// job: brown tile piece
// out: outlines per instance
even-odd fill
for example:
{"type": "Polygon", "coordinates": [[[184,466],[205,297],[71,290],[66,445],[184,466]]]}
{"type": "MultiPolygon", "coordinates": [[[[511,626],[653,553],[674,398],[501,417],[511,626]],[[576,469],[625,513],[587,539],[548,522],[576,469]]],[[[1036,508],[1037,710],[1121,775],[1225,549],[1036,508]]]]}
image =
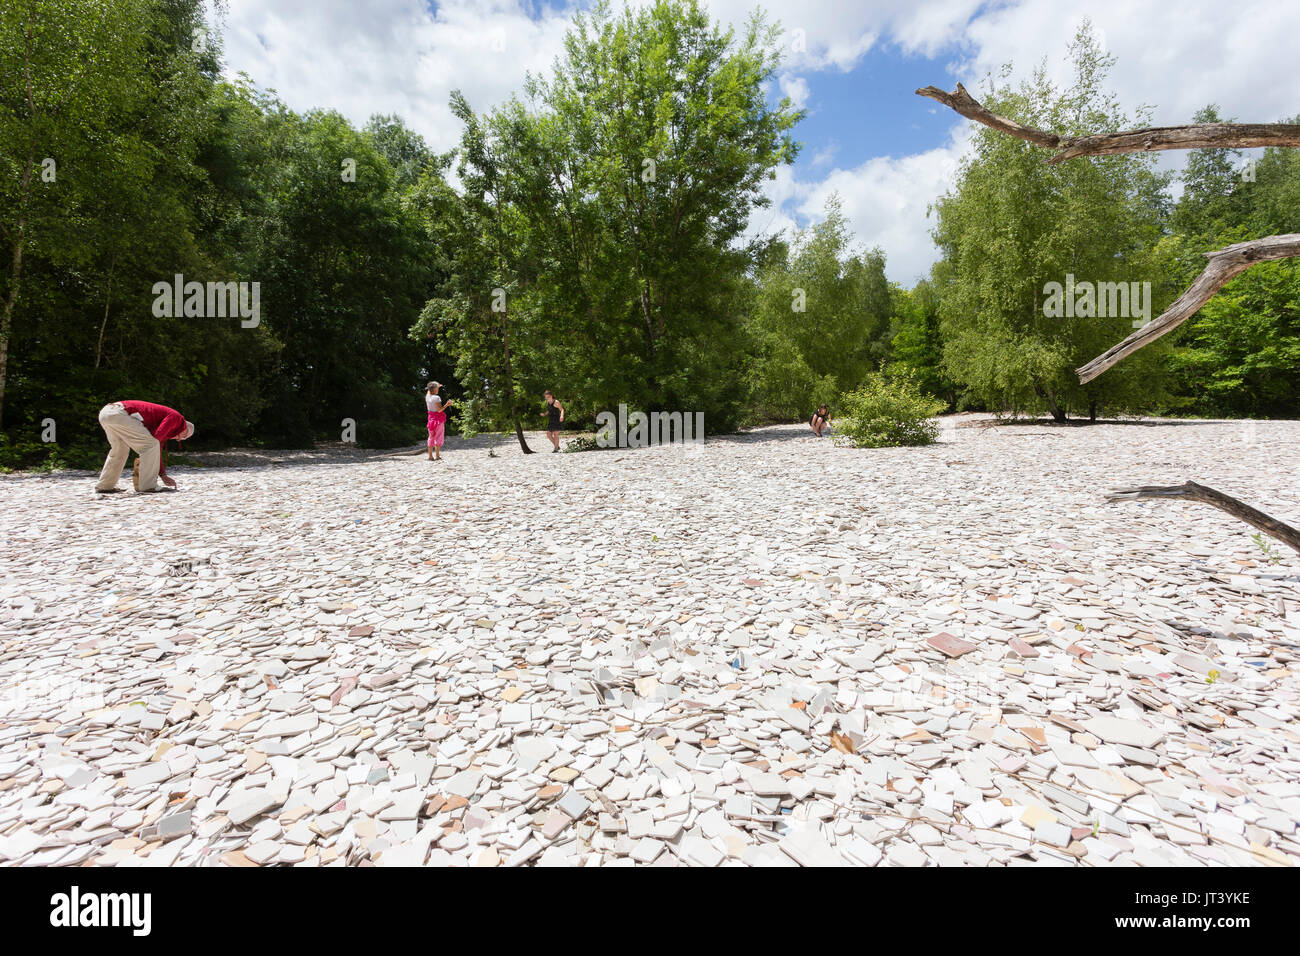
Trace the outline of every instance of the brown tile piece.
{"type": "Polygon", "coordinates": [[[1010,648],[1018,655],[1023,658],[1035,658],[1039,656],[1039,652],[1021,639],[1017,637],[1012,637],[1009,641],[1010,648]]]}
{"type": "Polygon", "coordinates": [[[950,657],[955,658],[975,650],[977,646],[946,632],[942,632],[926,639],[926,643],[950,657]]]}

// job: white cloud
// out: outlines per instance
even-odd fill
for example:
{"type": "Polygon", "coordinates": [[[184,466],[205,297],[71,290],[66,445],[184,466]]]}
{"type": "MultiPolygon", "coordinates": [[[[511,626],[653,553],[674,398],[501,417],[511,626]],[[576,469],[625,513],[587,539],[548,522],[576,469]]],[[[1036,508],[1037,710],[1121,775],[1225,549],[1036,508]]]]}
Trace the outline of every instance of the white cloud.
{"type": "Polygon", "coordinates": [[[935,221],[927,216],[927,207],[951,185],[962,146],[955,145],[895,159],[886,157],[872,159],[852,170],[836,170],[812,187],[800,206],[800,213],[810,216],[819,215],[830,195],[838,194],[844,212],[860,244],[865,247],[878,246],[886,253],[888,276],[909,286],[927,274],[934,259],[933,243],[928,233],[935,221]]]}
{"type": "MultiPolygon", "coordinates": [[[[420,0],[230,0],[224,26],[225,56],[230,73],[247,72],[260,86],[274,88],[292,108],[333,107],[358,124],[375,112],[398,112],[436,148],[448,148],[458,140],[458,130],[446,106],[450,90],[460,88],[476,108],[483,109],[520,90],[527,72],[544,72],[563,51],[563,38],[575,9],[591,7],[587,0],[557,10],[519,0],[444,0],[434,8],[420,0]]],[[[809,83],[795,70],[849,69],[885,35],[908,52],[932,53],[953,43],[978,0],[881,0],[847,4],[840,0],[782,0],[765,4],[770,20],[781,22],[785,32],[787,71],[778,78],[782,91],[802,106],[809,94],[809,83]],[[788,49],[795,30],[803,31],[807,49],[801,52],[788,49]]],[[[711,0],[709,11],[722,22],[742,26],[755,6],[746,0],[711,0]]]]}
{"type": "Polygon", "coordinates": [[[796,109],[803,109],[807,104],[810,93],[809,83],[802,77],[784,73],[779,76],[778,81],[781,94],[789,98],[796,109]]]}
{"type": "MultiPolygon", "coordinates": [[[[932,56],[959,39],[963,27],[973,12],[980,6],[980,0],[796,0],[777,0],[760,4],[767,10],[769,21],[779,23],[785,35],[784,47],[789,67],[800,69],[849,69],[882,39],[897,45],[906,52],[932,56]],[[801,41],[802,49],[795,49],[796,40],[801,41]]],[[[724,22],[741,25],[757,5],[747,0],[705,0],[712,14],[724,22]]]]}
{"type": "Polygon", "coordinates": [[[230,0],[224,33],[224,53],[229,73],[246,72],[261,87],[273,88],[289,106],[300,111],[315,107],[336,109],[359,126],[373,113],[398,113],[438,151],[458,144],[461,126],[449,111],[449,94],[459,88],[479,111],[521,92],[526,73],[545,73],[562,49],[562,41],[571,19],[571,11],[546,11],[534,19],[518,0],[445,0],[435,11],[419,0],[230,0]]]}
{"type": "Polygon", "coordinates": [[[839,143],[832,141],[816,149],[813,153],[811,160],[811,164],[814,169],[825,167],[833,161],[839,150],[839,143]]]}
{"type": "MultiPolygon", "coordinates": [[[[1172,14],[1166,0],[1026,0],[989,4],[974,0],[779,0],[764,5],[785,30],[786,60],[777,87],[798,104],[816,104],[818,73],[851,68],[880,43],[914,55],[943,58],[952,65],[927,82],[950,88],[955,76],[977,95],[983,75],[1010,60],[1018,80],[1045,58],[1049,75],[1063,84],[1069,77],[1064,51],[1081,19],[1088,15],[1118,62],[1109,81],[1128,113],[1152,103],[1154,125],[1184,123],[1205,103],[1218,103],[1224,115],[1244,121],[1271,121],[1300,112],[1293,75],[1295,55],[1294,4],[1265,0],[1241,0],[1227,13],[1219,0],[1183,0],[1172,14]],[[802,31],[804,50],[788,50],[794,31],[802,31]]],[[[359,125],[375,112],[398,112],[439,151],[456,145],[461,129],[448,110],[448,93],[458,87],[480,111],[521,91],[526,72],[545,73],[558,55],[575,6],[560,11],[525,0],[444,0],[435,7],[419,0],[229,0],[224,52],[231,72],[246,71],[263,87],[273,87],[293,109],[334,108],[359,125]]],[[[840,157],[847,165],[834,167],[834,144],[810,143],[814,157],[803,181],[784,168],[768,186],[776,207],[756,214],[750,234],[762,234],[818,219],[825,196],[836,190],[862,244],[885,248],[891,278],[909,283],[927,271],[935,256],[925,209],[942,191],[970,136],[970,124],[954,115],[951,142],[918,154],[871,158],[840,157]]],[[[728,24],[743,25],[754,5],[746,0],[709,0],[710,13],[728,24]]],[[[1159,160],[1167,169],[1181,164],[1182,153],[1164,153],[1159,160]]],[[[870,104],[874,89],[863,88],[862,100],[870,104]]]]}
{"type": "Polygon", "coordinates": [[[969,129],[954,127],[952,140],[942,147],[902,157],[876,157],[848,169],[836,168],[818,180],[798,181],[791,170],[781,170],[767,191],[774,205],[754,218],[753,235],[770,235],[783,228],[789,238],[797,228],[822,219],[828,197],[836,193],[859,248],[879,247],[886,253],[888,278],[909,286],[927,275],[936,255],[930,233],[935,221],[927,215],[928,206],[952,186],[960,158],[967,149],[972,133],[969,129]]]}
{"type": "Polygon", "coordinates": [[[1189,123],[1194,112],[1208,102],[1218,102],[1242,121],[1268,122],[1300,111],[1300,88],[1281,78],[1294,75],[1296,5],[1268,0],[1242,0],[1227,10],[1215,0],[1181,0],[1175,15],[1162,0],[1069,0],[1065,2],[1024,2],[990,9],[973,20],[968,28],[969,52],[958,71],[968,86],[1009,60],[1021,77],[1041,59],[1046,58],[1049,76],[1062,83],[1069,79],[1069,66],[1064,60],[1066,47],[1084,16],[1089,17],[1108,51],[1118,59],[1109,81],[1130,113],[1144,102],[1155,107],[1151,125],[1189,123]]]}
{"type": "MultiPolygon", "coordinates": [[[[1159,0],[1036,0],[983,8],[968,22],[974,3],[917,3],[912,13],[898,10],[894,4],[869,4],[886,39],[920,55],[954,54],[953,74],[978,96],[982,78],[1010,61],[1015,83],[1045,59],[1050,78],[1062,86],[1071,80],[1065,50],[1086,15],[1117,62],[1108,81],[1130,116],[1143,104],[1152,105],[1151,125],[1189,123],[1198,108],[1216,102],[1225,116],[1244,121],[1270,122],[1300,113],[1296,84],[1277,81],[1294,71],[1294,12],[1268,0],[1253,0],[1237,5],[1227,18],[1214,0],[1185,0],[1173,18],[1159,0]]],[[[938,254],[929,235],[935,223],[925,209],[951,185],[950,176],[971,137],[973,124],[954,116],[952,143],[920,154],[874,158],[850,168],[812,169],[819,178],[801,182],[792,175],[781,180],[779,209],[762,214],[771,228],[805,226],[821,218],[823,200],[832,191],[840,193],[845,213],[864,246],[879,245],[886,251],[890,279],[908,284],[927,273],[938,254]]],[[[1184,152],[1156,154],[1161,169],[1181,169],[1184,152]]],[[[829,46],[820,58],[827,68],[843,66],[829,46]]],[[[937,75],[930,82],[951,89],[954,77],[937,75]]],[[[803,64],[815,99],[815,66],[803,64]]],[[[810,28],[810,54],[818,51],[810,28]]],[[[755,222],[755,232],[764,230],[765,222],[755,222]]]]}

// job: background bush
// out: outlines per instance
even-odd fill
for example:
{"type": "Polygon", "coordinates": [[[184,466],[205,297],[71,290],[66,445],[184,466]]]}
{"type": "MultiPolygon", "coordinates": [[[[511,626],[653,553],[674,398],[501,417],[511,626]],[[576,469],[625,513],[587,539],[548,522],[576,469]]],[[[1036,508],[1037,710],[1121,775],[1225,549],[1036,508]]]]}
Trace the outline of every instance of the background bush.
{"type": "Polygon", "coordinates": [[[880,374],[872,374],[856,389],[842,396],[832,414],[837,431],[859,448],[933,444],[938,434],[938,424],[931,419],[946,407],[944,402],[928,395],[911,378],[899,377],[889,378],[880,374]]]}

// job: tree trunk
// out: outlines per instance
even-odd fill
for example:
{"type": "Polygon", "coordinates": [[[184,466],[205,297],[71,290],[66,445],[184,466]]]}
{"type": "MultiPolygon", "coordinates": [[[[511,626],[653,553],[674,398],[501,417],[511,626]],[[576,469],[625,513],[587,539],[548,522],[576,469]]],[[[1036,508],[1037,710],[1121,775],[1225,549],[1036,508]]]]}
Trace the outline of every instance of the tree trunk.
{"type": "Polygon", "coordinates": [[[1168,486],[1141,486],[1136,488],[1118,489],[1107,496],[1109,502],[1146,498],[1174,498],[1195,501],[1211,505],[1251,525],[1300,552],[1300,531],[1230,496],[1211,488],[1189,481],[1182,485],[1168,486]]]}
{"type": "Polygon", "coordinates": [[[524,436],[515,404],[512,376],[512,368],[507,313],[501,312],[501,319],[504,365],[504,396],[507,409],[511,417],[520,446],[524,454],[531,454],[532,450],[528,445],[524,436]]]}
{"type": "Polygon", "coordinates": [[[105,307],[98,338],[94,369],[98,370],[101,364],[103,344],[105,332],[110,310],[111,298],[111,285],[117,257],[116,253],[111,263],[107,282],[105,307]]]}
{"type": "Polygon", "coordinates": [[[1095,424],[1097,419],[1097,403],[1095,399],[1090,402],[1089,411],[1089,422],[1095,424]]]}
{"type": "Polygon", "coordinates": [[[1048,410],[1052,416],[1053,420],[1058,423],[1064,423],[1067,419],[1067,410],[1058,405],[1053,391],[1050,386],[1042,385],[1035,385],[1035,389],[1041,397],[1045,400],[1048,410]]]}
{"type": "MultiPolygon", "coordinates": [[[[28,204],[31,194],[31,181],[35,166],[36,152],[33,143],[29,149],[21,181],[19,209],[13,240],[11,285],[0,316],[0,428],[2,428],[7,376],[8,353],[12,329],[12,322],[20,287],[28,204]]],[[[23,60],[26,100],[29,111],[29,119],[34,121],[38,112],[34,95],[31,68],[33,37],[31,30],[32,22],[29,14],[24,33],[25,45],[23,60]]]]}
{"type": "MultiPolygon", "coordinates": [[[[25,216],[21,216],[15,226],[13,244],[11,278],[10,287],[3,306],[3,312],[0,316],[0,427],[3,427],[3,417],[7,375],[8,352],[12,329],[12,322],[20,287],[22,271],[24,238],[26,223],[25,216]]],[[[21,207],[25,209],[29,190],[34,160],[34,156],[29,156],[23,173],[21,193],[23,197],[21,207]]]]}
{"type": "Polygon", "coordinates": [[[520,421],[517,416],[514,420],[514,427],[515,433],[523,453],[528,454],[533,453],[526,441],[521,425],[520,421]]]}
{"type": "Polygon", "coordinates": [[[13,256],[12,284],[3,307],[3,314],[0,318],[0,427],[3,427],[3,418],[5,393],[7,378],[7,365],[13,313],[17,298],[21,275],[22,255],[22,242],[21,234],[15,241],[13,256]]]}

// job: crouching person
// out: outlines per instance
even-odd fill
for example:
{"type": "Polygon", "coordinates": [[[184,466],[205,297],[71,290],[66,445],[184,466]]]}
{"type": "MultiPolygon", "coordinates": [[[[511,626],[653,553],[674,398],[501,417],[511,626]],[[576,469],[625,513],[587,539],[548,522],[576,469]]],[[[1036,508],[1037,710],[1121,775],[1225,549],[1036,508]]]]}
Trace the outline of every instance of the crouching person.
{"type": "Polygon", "coordinates": [[[192,436],[195,427],[178,412],[165,406],[139,401],[124,401],[108,404],[99,412],[99,421],[110,443],[110,450],[95,488],[98,493],[114,493],[130,450],[136,451],[137,457],[136,490],[140,492],[160,492],[159,479],[169,488],[176,489],[176,481],[166,474],[161,455],[166,442],[171,439],[184,440],[192,436]]]}

